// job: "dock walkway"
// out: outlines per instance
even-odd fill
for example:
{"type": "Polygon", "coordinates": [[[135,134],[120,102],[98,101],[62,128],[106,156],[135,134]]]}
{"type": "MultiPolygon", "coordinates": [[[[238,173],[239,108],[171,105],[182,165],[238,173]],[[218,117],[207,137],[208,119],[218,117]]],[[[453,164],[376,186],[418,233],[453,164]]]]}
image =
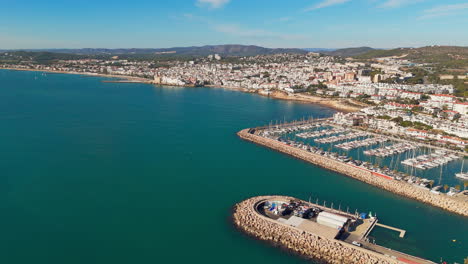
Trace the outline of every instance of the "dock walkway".
{"type": "Polygon", "coordinates": [[[397,228],[393,227],[379,223],[376,223],[377,226],[385,228],[399,232],[400,232],[400,233],[399,237],[402,238],[405,236],[406,232],[407,231],[397,228]]]}

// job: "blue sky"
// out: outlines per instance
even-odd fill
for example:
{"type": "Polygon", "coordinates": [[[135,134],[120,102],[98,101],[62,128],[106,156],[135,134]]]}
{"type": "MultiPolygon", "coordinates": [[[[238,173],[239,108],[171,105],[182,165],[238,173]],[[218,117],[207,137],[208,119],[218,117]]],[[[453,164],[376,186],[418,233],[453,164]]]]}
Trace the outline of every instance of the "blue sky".
{"type": "Polygon", "coordinates": [[[43,48],[155,48],[215,44],[251,44],[269,47],[330,48],[369,46],[378,48],[411,47],[430,45],[451,45],[468,46],[468,1],[446,0],[163,0],[82,0],[78,1],[60,0],[0,0],[0,49],[43,48]]]}

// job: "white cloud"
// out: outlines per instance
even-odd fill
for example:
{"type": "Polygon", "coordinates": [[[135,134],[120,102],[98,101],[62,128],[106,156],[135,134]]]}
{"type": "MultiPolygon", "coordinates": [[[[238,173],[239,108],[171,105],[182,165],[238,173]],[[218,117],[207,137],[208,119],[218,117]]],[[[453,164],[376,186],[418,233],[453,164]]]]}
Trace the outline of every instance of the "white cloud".
{"type": "Polygon", "coordinates": [[[293,40],[300,40],[307,38],[303,35],[297,34],[286,34],[259,29],[243,28],[238,25],[234,24],[220,24],[213,27],[215,31],[238,37],[248,38],[255,39],[270,39],[293,40]]]}
{"type": "Polygon", "coordinates": [[[201,6],[209,6],[211,8],[219,8],[225,5],[231,1],[229,0],[197,0],[197,4],[201,6]]]}
{"type": "Polygon", "coordinates": [[[419,19],[427,19],[444,16],[455,15],[460,13],[468,9],[468,3],[460,3],[462,4],[443,5],[437,6],[423,11],[423,15],[420,16],[419,19]]]}
{"type": "Polygon", "coordinates": [[[323,0],[323,1],[305,9],[305,11],[310,11],[327,7],[340,4],[346,3],[347,2],[351,0],[323,0]]]}
{"type": "Polygon", "coordinates": [[[423,1],[424,0],[386,0],[386,1],[379,6],[379,7],[384,8],[395,8],[400,7],[406,5],[412,4],[423,1]]]}

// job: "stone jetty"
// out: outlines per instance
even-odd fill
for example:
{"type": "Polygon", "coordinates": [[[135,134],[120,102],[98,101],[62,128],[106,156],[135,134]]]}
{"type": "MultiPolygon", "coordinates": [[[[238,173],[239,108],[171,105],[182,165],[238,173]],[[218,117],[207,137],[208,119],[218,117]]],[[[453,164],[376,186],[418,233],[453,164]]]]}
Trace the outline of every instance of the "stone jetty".
{"type": "MultiPolygon", "coordinates": [[[[255,209],[256,205],[263,200],[274,198],[275,196],[252,197],[234,206],[233,215],[233,222],[236,227],[249,235],[261,240],[266,241],[299,255],[319,263],[334,264],[396,264],[401,262],[392,258],[372,251],[354,246],[341,241],[328,239],[309,232],[303,231],[296,228],[274,220],[259,214],[255,209]]],[[[294,199],[290,197],[281,197],[281,199],[294,199]]]]}
{"type": "Polygon", "coordinates": [[[452,197],[445,195],[438,195],[412,185],[406,182],[394,180],[379,176],[369,171],[362,168],[343,163],[305,150],[293,147],[272,139],[262,137],[253,133],[249,133],[250,129],[244,129],[237,133],[240,138],[281,152],[322,167],[345,175],[399,195],[423,202],[427,204],[441,208],[445,210],[465,216],[468,216],[468,203],[456,197],[452,197]]]}

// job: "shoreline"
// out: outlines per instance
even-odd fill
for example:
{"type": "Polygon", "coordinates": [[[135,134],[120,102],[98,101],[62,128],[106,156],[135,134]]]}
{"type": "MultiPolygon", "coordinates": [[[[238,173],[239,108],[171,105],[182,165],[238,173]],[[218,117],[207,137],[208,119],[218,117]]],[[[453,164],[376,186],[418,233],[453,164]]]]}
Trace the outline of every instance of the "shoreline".
{"type": "MultiPolygon", "coordinates": [[[[334,99],[322,97],[300,94],[295,94],[289,95],[288,93],[281,91],[275,91],[269,94],[261,93],[265,90],[259,89],[253,89],[215,85],[205,85],[201,87],[214,88],[222,88],[247,93],[256,94],[275,99],[298,102],[324,106],[335,110],[348,113],[352,112],[356,112],[365,107],[366,106],[359,106],[356,104],[350,105],[349,99],[334,99]]],[[[122,75],[117,75],[97,73],[81,72],[57,71],[53,70],[37,69],[9,68],[0,68],[0,70],[25,71],[36,72],[43,72],[57,74],[70,74],[87,76],[92,77],[97,77],[116,78],[121,80],[108,80],[102,82],[109,83],[141,83],[165,86],[181,87],[196,88],[196,87],[189,85],[180,86],[161,84],[155,83],[152,79],[148,79],[141,77],[122,75]]]]}
{"type": "Polygon", "coordinates": [[[243,129],[236,134],[242,139],[288,155],[315,165],[341,174],[371,185],[409,199],[417,201],[463,216],[468,217],[468,203],[454,197],[450,197],[446,195],[437,195],[421,189],[404,182],[388,179],[384,177],[379,177],[368,171],[366,171],[361,168],[351,166],[323,156],[277,142],[277,141],[249,133],[249,129],[243,129]]]}
{"type": "Polygon", "coordinates": [[[87,77],[99,77],[114,78],[121,79],[121,81],[116,80],[114,81],[104,81],[102,82],[115,83],[144,83],[151,84],[152,80],[140,77],[131,76],[123,75],[101,74],[101,73],[78,72],[60,71],[51,70],[33,69],[11,68],[0,68],[0,70],[23,71],[38,72],[42,72],[56,74],[64,74],[83,75],[87,77]]]}
{"type": "Polygon", "coordinates": [[[271,94],[271,97],[277,99],[293,101],[322,105],[339,111],[347,113],[356,112],[365,107],[365,106],[350,105],[349,99],[335,99],[315,96],[302,94],[294,94],[290,95],[284,92],[280,91],[276,91],[271,94]]]}

